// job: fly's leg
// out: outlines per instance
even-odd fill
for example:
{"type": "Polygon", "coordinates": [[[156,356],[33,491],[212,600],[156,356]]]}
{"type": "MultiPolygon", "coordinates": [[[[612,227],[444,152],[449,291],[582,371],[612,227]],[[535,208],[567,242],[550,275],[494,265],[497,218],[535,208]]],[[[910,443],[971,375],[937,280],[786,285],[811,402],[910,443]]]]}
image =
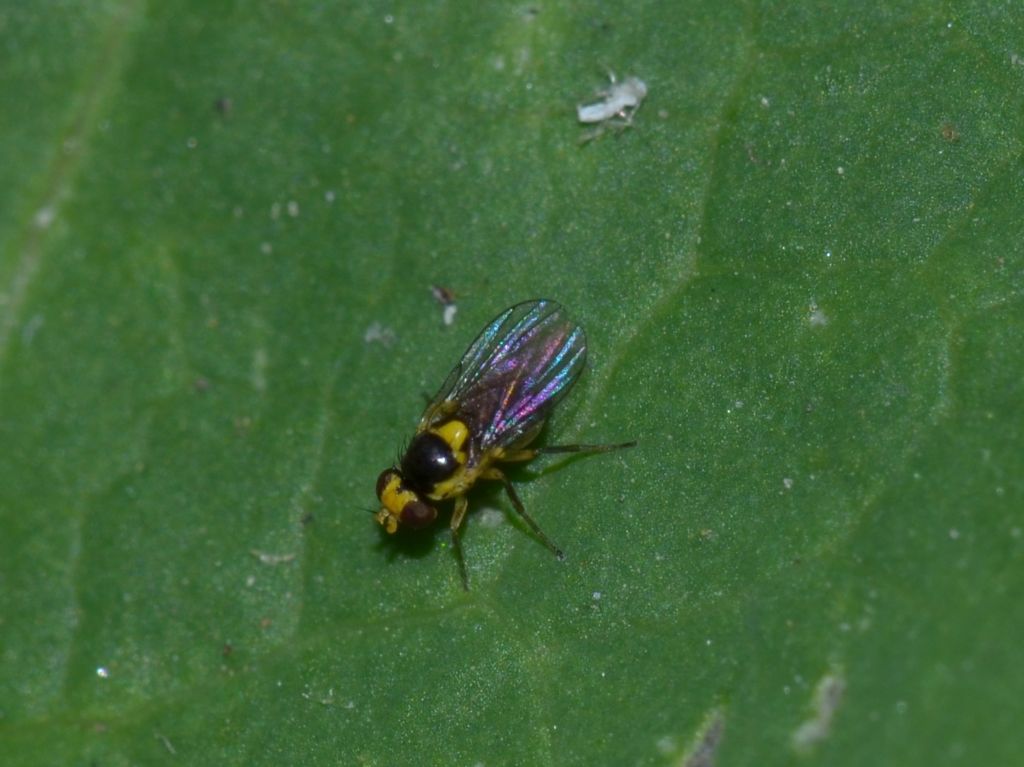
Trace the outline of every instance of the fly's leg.
{"type": "Polygon", "coordinates": [[[450,525],[452,542],[455,553],[464,590],[469,591],[469,586],[468,575],[461,546],[459,530],[468,508],[468,500],[464,495],[458,497],[455,502],[455,506],[450,525]]]}
{"type": "MultiPolygon", "coordinates": [[[[526,462],[542,454],[573,453],[594,454],[603,453],[636,446],[635,440],[625,443],[597,445],[591,444],[579,444],[521,449],[504,453],[499,460],[503,462],[526,462]]],[[[518,495],[509,479],[499,468],[491,467],[481,474],[481,478],[501,481],[516,510],[539,539],[561,560],[565,558],[564,552],[548,538],[538,525],[526,511],[518,495]]]]}
{"type": "Polygon", "coordinates": [[[503,455],[500,460],[504,462],[523,462],[531,460],[539,455],[565,453],[574,453],[593,454],[604,453],[636,446],[636,441],[614,444],[577,444],[557,446],[546,446],[538,448],[525,449],[509,452],[503,455]]]}
{"type": "MultiPolygon", "coordinates": [[[[539,526],[526,511],[521,500],[507,476],[499,469],[492,467],[480,475],[483,479],[501,481],[516,510],[533,532],[559,560],[565,560],[565,553],[543,532],[539,526]]],[[[511,460],[506,457],[502,460],[511,460]]],[[[528,460],[524,458],[519,460],[528,460]]]]}
{"type": "Polygon", "coordinates": [[[576,453],[593,454],[604,453],[636,446],[636,441],[631,441],[627,442],[614,444],[580,444],[557,446],[547,446],[535,449],[537,454],[576,453]]]}

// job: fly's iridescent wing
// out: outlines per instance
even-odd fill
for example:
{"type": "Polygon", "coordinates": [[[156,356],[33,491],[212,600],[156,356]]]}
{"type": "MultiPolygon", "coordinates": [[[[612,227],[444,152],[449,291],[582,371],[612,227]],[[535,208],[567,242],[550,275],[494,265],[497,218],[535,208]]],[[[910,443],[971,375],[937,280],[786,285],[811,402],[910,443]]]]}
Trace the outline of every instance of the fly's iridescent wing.
{"type": "Polygon", "coordinates": [[[473,436],[470,461],[474,462],[478,454],[490,448],[508,446],[541,425],[579,376],[585,366],[586,342],[583,330],[568,318],[559,303],[547,300],[536,300],[515,305],[496,317],[473,342],[424,413],[420,426],[421,431],[449,418],[457,418],[467,424],[473,436]]]}

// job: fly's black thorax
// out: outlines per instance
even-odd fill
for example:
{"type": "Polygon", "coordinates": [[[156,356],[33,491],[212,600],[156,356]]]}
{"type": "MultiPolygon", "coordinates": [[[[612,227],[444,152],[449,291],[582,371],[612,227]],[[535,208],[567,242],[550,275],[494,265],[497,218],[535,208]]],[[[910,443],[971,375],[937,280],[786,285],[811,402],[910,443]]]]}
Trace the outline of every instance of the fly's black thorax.
{"type": "Polygon", "coordinates": [[[406,484],[416,491],[423,493],[430,493],[435,485],[451,477],[460,466],[451,447],[442,437],[430,432],[423,432],[414,438],[402,458],[400,467],[402,476],[406,484]]]}

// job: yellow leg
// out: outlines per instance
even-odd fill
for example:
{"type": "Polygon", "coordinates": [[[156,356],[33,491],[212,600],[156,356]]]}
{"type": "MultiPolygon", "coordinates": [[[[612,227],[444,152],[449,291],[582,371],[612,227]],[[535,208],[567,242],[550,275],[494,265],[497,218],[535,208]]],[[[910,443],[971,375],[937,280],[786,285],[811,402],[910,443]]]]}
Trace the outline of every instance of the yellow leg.
{"type": "Polygon", "coordinates": [[[461,546],[459,531],[468,508],[468,501],[465,495],[456,497],[455,506],[451,519],[450,525],[453,548],[455,552],[462,582],[464,588],[467,592],[469,589],[468,575],[461,546]]]}
{"type": "MultiPolygon", "coordinates": [[[[502,482],[505,489],[516,510],[534,533],[545,545],[551,551],[561,560],[565,558],[563,551],[548,538],[538,525],[526,511],[516,491],[508,478],[500,469],[492,467],[481,474],[482,479],[494,480],[502,482]]],[[[509,460],[506,456],[503,460],[509,460]]]]}

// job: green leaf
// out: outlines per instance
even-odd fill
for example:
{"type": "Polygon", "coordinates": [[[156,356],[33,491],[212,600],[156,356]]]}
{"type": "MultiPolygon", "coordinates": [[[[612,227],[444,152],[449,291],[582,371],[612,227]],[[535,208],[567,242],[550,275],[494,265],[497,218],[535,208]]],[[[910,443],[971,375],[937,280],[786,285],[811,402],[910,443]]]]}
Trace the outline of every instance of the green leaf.
{"type": "Polygon", "coordinates": [[[1024,616],[1024,355],[1024,15],[993,3],[387,4],[2,3],[0,191],[0,753],[5,764],[735,765],[1008,764],[1019,758],[1024,616]],[[480,328],[505,306],[541,295],[559,299],[588,331],[590,367],[544,434],[548,443],[638,440],[636,449],[591,458],[542,461],[512,473],[528,510],[569,555],[560,563],[525,529],[498,488],[474,488],[463,541],[473,589],[464,594],[444,525],[418,539],[388,539],[373,522],[374,481],[413,432],[421,407],[480,328]],[[610,129],[586,144],[574,108],[607,84],[607,67],[646,81],[650,93],[628,129],[610,129]],[[429,285],[457,293],[456,321],[446,326],[429,285]]]}

